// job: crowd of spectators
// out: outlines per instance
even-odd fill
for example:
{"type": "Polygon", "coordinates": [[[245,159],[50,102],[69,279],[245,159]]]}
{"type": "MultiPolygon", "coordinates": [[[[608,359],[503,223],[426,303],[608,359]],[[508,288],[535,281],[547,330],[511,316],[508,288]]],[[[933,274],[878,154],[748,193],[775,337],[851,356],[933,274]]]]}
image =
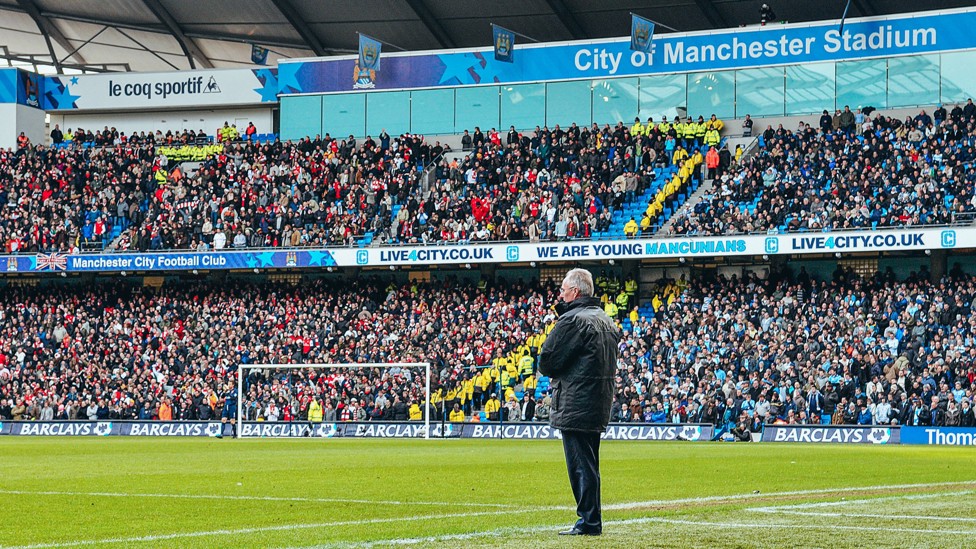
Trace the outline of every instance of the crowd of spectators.
{"type": "MultiPolygon", "coordinates": [[[[425,404],[421,369],[250,370],[241,399],[246,417],[252,420],[417,420],[427,413],[436,419],[545,421],[552,405],[545,380],[537,378],[535,357],[554,318],[555,285],[523,282],[473,285],[454,281],[403,284],[376,279],[348,282],[317,280],[296,286],[200,283],[151,291],[120,283],[100,287],[7,288],[0,294],[2,333],[0,348],[0,417],[20,419],[81,418],[212,419],[236,407],[236,364],[245,363],[431,362],[433,397],[425,404]]],[[[660,282],[669,296],[651,316],[640,317],[635,308],[620,346],[614,422],[700,422],[755,431],[764,423],[973,425],[972,404],[976,370],[976,278],[956,269],[935,283],[924,271],[898,281],[890,270],[867,278],[839,268],[829,280],[818,280],[805,272],[775,272],[765,281],[754,276],[660,282]]]]}
{"type": "MultiPolygon", "coordinates": [[[[301,284],[206,283],[166,287],[154,292],[122,281],[94,286],[6,287],[0,294],[0,418],[112,419],[213,419],[220,416],[229,397],[235,404],[236,368],[241,363],[432,362],[438,394],[460,399],[455,385],[469,381],[463,404],[470,413],[493,401],[488,384],[508,377],[498,368],[482,368],[496,363],[504,369],[506,358],[551,321],[552,288],[516,283],[477,286],[450,281],[398,284],[388,280],[327,281],[322,279],[301,284]]],[[[417,370],[348,371],[334,370],[283,371],[280,376],[251,371],[243,400],[248,416],[262,419],[306,417],[310,397],[315,396],[340,413],[354,401],[374,403],[381,394],[389,399],[390,412],[383,419],[397,418],[398,403],[422,402],[425,377],[417,370]]]]}
{"type": "MultiPolygon", "coordinates": [[[[477,128],[463,140],[470,155],[449,160],[441,156],[450,148],[409,134],[391,138],[384,130],[378,137],[335,139],[328,135],[291,142],[261,142],[244,139],[234,126],[218,128],[216,145],[203,145],[211,139],[204,131],[123,133],[108,127],[98,131],[52,129],[53,149],[38,144],[0,152],[0,238],[9,252],[68,252],[109,247],[118,250],[203,249],[249,247],[351,245],[369,235],[378,243],[430,243],[487,240],[558,240],[588,238],[611,227],[614,212],[645,190],[656,178],[655,166],[690,163],[688,151],[717,138],[720,121],[690,121],[669,122],[582,128],[575,125],[517,133],[513,127],[504,138],[494,128],[486,134],[477,128]],[[182,160],[199,161],[199,169],[185,173],[174,165],[182,160]],[[421,181],[422,168],[437,159],[432,182],[421,181]]],[[[250,124],[243,136],[255,135],[250,124]]]]}
{"type": "MultiPolygon", "coordinates": [[[[360,147],[355,139],[307,138],[295,143],[227,142],[206,158],[192,177],[170,168],[168,159],[156,150],[173,150],[170,145],[122,143],[97,147],[48,148],[40,146],[17,150],[0,150],[0,239],[8,252],[75,252],[107,246],[120,250],[201,249],[236,247],[348,244],[368,230],[386,229],[392,224],[391,201],[402,203],[418,193],[418,165],[438,151],[416,136],[391,137],[383,131],[378,141],[368,138],[360,147]]],[[[115,132],[107,129],[100,139],[109,140],[115,132]]]]}
{"type": "Polygon", "coordinates": [[[924,271],[899,282],[890,270],[865,279],[839,267],[830,280],[820,281],[806,273],[779,272],[762,281],[753,274],[692,284],[650,318],[632,318],[633,328],[622,341],[621,374],[617,381],[622,393],[615,406],[614,417],[620,421],[691,421],[712,423],[725,429],[746,427],[755,433],[765,423],[810,424],[972,425],[973,384],[976,378],[976,315],[971,305],[976,297],[976,279],[956,269],[948,277],[933,283],[924,271]]]}
{"type": "MultiPolygon", "coordinates": [[[[420,215],[428,228],[420,241],[521,240],[531,241],[589,239],[594,233],[607,231],[613,220],[613,214],[649,187],[656,178],[655,167],[674,165],[680,169],[687,161],[689,174],[693,169],[689,158],[704,144],[718,145],[724,124],[713,115],[706,121],[699,115],[698,122],[662,119],[658,124],[650,117],[644,124],[638,119],[630,127],[619,121],[616,125],[581,127],[574,123],[568,126],[540,127],[521,133],[511,126],[505,135],[493,128],[484,133],[479,127],[462,135],[462,149],[471,153],[461,160],[443,161],[437,166],[436,177],[439,184],[435,195],[422,212],[406,212],[399,219],[408,223],[420,215]]],[[[393,240],[400,242],[416,242],[416,234],[397,234],[393,240]]]]}
{"type": "Polygon", "coordinates": [[[967,221],[976,206],[973,189],[976,177],[976,107],[971,100],[965,106],[957,105],[948,111],[940,105],[931,116],[925,110],[903,120],[873,112],[851,111],[847,107],[831,116],[825,110],[818,124],[800,122],[796,129],[766,127],[759,152],[730,173],[721,176],[700,202],[679,211],[670,232],[680,235],[709,235],[779,231],[818,231],[947,224],[957,221],[961,213],[967,221]]]}
{"type": "MultiPolygon", "coordinates": [[[[430,243],[487,240],[560,240],[591,237],[612,226],[614,214],[655,182],[655,167],[675,164],[680,173],[700,170],[700,147],[717,144],[721,120],[636,122],[632,125],[538,128],[523,133],[473,130],[461,137],[468,156],[442,158],[448,147],[409,135],[391,138],[385,131],[376,139],[317,137],[287,143],[238,140],[242,134],[227,124],[216,132],[222,142],[201,150],[200,169],[187,174],[175,168],[161,150],[173,151],[180,146],[192,148],[206,132],[142,132],[128,136],[112,128],[95,131],[53,129],[52,140],[97,145],[49,149],[39,145],[0,152],[0,236],[7,251],[75,251],[109,246],[122,250],[195,249],[354,244],[371,234],[370,243],[430,243]],[[438,159],[431,182],[421,178],[421,168],[438,159]]],[[[976,106],[970,104],[902,120],[870,112],[825,112],[818,126],[803,123],[795,130],[766,128],[760,152],[732,170],[733,158],[709,149],[705,166],[718,179],[702,200],[679,210],[670,231],[682,235],[722,234],[784,230],[794,231],[943,224],[974,209],[976,106]]],[[[669,200],[663,186],[647,219],[628,224],[630,236],[649,231],[669,200]]],[[[253,136],[251,124],[243,135],[253,136]]]]}

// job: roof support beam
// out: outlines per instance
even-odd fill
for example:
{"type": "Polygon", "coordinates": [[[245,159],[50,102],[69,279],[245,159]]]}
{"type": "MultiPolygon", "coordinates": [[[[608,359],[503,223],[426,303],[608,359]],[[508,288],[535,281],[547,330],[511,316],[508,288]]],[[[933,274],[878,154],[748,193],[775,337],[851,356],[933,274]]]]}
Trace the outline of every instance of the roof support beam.
{"type": "Polygon", "coordinates": [[[696,3],[708,22],[711,24],[713,28],[725,28],[729,27],[728,23],[715,6],[711,0],[696,0],[696,3]]]}
{"type": "Polygon", "coordinates": [[[86,62],[83,56],[77,53],[76,49],[68,40],[56,25],[49,19],[40,13],[39,7],[31,0],[17,0],[20,7],[34,20],[45,40],[54,65],[57,68],[58,72],[62,72],[61,63],[53,48],[51,41],[52,38],[63,48],[67,51],[72,52],[75,59],[79,64],[85,64],[86,62]]]}
{"type": "MultiPolygon", "coordinates": [[[[83,17],[56,12],[45,11],[41,14],[49,18],[106,26],[116,29],[124,29],[161,34],[172,34],[161,25],[140,25],[125,23],[90,17],[83,17]]],[[[243,43],[256,43],[267,46],[274,46],[301,49],[308,49],[307,44],[289,41],[278,38],[256,36],[246,40],[240,36],[211,32],[204,33],[184,32],[185,37],[194,38],[220,40],[243,43]]],[[[330,51],[336,53],[355,53],[355,50],[347,50],[335,49],[330,51]]],[[[0,12],[8,8],[0,5],[0,12]]],[[[24,10],[10,10],[21,12],[24,10]]]]}
{"type": "Polygon", "coordinates": [[[549,6],[563,25],[569,32],[572,38],[576,40],[588,39],[590,38],[570,9],[565,4],[563,0],[546,0],[549,6]]]}
{"type": "Polygon", "coordinates": [[[456,48],[457,45],[437,19],[423,0],[406,0],[410,8],[411,8],[442,48],[456,48]]]}
{"type": "Polygon", "coordinates": [[[178,23],[166,9],[162,4],[160,0],[143,0],[143,2],[149,10],[153,12],[157,19],[166,26],[172,35],[177,41],[183,51],[189,62],[191,69],[196,69],[196,64],[193,58],[196,58],[204,68],[214,68],[213,64],[202,51],[193,39],[186,36],[178,23]]]}
{"type": "Polygon", "coordinates": [[[327,53],[317,36],[311,28],[305,21],[294,6],[289,0],[272,0],[276,7],[284,16],[300,36],[308,47],[314,52],[316,56],[325,56],[327,53]]]}

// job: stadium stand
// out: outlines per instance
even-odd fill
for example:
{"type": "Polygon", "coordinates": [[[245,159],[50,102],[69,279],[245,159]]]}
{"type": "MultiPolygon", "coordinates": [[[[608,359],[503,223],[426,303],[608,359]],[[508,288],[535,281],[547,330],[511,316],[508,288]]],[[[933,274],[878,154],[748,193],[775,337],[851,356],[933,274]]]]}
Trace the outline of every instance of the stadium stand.
{"type": "Polygon", "coordinates": [[[597,128],[537,128],[531,138],[512,129],[503,144],[498,133],[475,130],[471,154],[460,163],[442,160],[435,169],[436,189],[421,185],[422,168],[441,157],[445,149],[439,142],[432,145],[419,136],[366,138],[360,146],[355,139],[306,138],[296,143],[265,140],[267,134],[254,134],[253,142],[221,138],[228,130],[218,129],[218,143],[203,132],[144,132],[128,137],[112,128],[94,132],[68,129],[51,148],[32,146],[0,154],[1,207],[19,203],[23,212],[2,224],[0,232],[8,252],[60,251],[205,249],[323,245],[368,245],[378,243],[468,242],[475,240],[553,240],[637,237],[637,219],[641,233],[656,231],[702,182],[703,144],[685,128],[707,126],[709,134],[722,121],[685,123],[681,122],[597,128]],[[193,171],[181,169],[183,161],[195,164],[193,171]]]}
{"type": "MultiPolygon", "coordinates": [[[[549,407],[547,379],[533,376],[534,355],[553,319],[554,286],[503,282],[478,286],[453,281],[439,284],[399,284],[380,279],[347,282],[318,280],[293,287],[247,283],[175,285],[155,292],[117,282],[93,287],[8,287],[2,294],[3,345],[0,360],[0,418],[77,418],[208,419],[216,416],[233,388],[236,363],[382,362],[400,360],[430,360],[435,366],[433,417],[458,404],[468,418],[544,420],[549,407]],[[500,381],[503,392],[499,400],[491,396],[500,381]]],[[[924,270],[900,281],[890,271],[865,278],[839,268],[830,280],[818,280],[804,272],[776,271],[765,281],[752,275],[708,280],[661,280],[657,295],[667,297],[620,313],[624,329],[613,419],[624,422],[706,422],[721,426],[744,419],[756,430],[764,423],[879,423],[940,424],[958,420],[947,411],[972,398],[975,379],[976,279],[957,268],[935,283],[924,270]]],[[[418,418],[423,393],[419,371],[343,375],[306,370],[265,377],[256,371],[246,379],[243,400],[248,419],[306,420],[311,397],[319,398],[326,418],[380,420],[418,418]]]]}
{"type": "Polygon", "coordinates": [[[825,111],[818,127],[803,123],[795,130],[768,127],[759,138],[759,152],[731,172],[721,177],[701,201],[682,210],[671,227],[671,233],[682,235],[709,235],[766,232],[794,232],[886,228],[971,222],[974,204],[973,185],[976,175],[974,144],[976,140],[976,110],[958,105],[935,120],[924,110],[904,121],[878,113],[873,118],[861,112],[850,113],[848,125],[841,124],[841,112],[832,117],[825,111]]]}

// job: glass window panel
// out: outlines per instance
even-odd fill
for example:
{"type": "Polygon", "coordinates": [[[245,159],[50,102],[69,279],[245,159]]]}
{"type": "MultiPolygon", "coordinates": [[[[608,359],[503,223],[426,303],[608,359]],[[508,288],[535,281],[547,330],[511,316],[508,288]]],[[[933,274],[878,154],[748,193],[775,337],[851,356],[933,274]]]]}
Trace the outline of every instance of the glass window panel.
{"type": "Polygon", "coordinates": [[[501,86],[501,129],[506,129],[513,126],[518,130],[534,129],[535,126],[543,126],[545,122],[545,84],[526,84],[522,85],[513,85],[501,86]]]}
{"type": "Polygon", "coordinates": [[[458,88],[456,92],[456,104],[455,111],[456,115],[455,132],[460,133],[466,129],[472,132],[477,125],[485,134],[491,128],[499,128],[499,86],[490,86],[488,87],[480,87],[458,88]]]}
{"type": "Polygon", "coordinates": [[[322,127],[324,132],[329,133],[335,138],[343,138],[349,135],[360,137],[365,136],[365,94],[361,93],[349,94],[323,95],[322,108],[322,127]]]}
{"type": "Polygon", "coordinates": [[[712,113],[719,118],[733,118],[735,109],[735,82],[734,71],[694,73],[688,75],[688,116],[697,120],[698,115],[708,119],[712,113]]]}
{"type": "Polygon", "coordinates": [[[391,135],[398,135],[410,131],[410,92],[387,92],[383,93],[366,93],[366,134],[374,137],[380,134],[384,128],[391,135]]]}
{"type": "Polygon", "coordinates": [[[736,118],[744,118],[747,113],[753,117],[760,116],[782,116],[785,111],[785,74],[783,68],[762,68],[736,71],[736,118]]]}
{"type": "Polygon", "coordinates": [[[281,104],[280,126],[282,140],[296,140],[308,136],[312,137],[322,133],[321,120],[322,96],[299,96],[297,97],[281,97],[281,104]]]}
{"type": "Polygon", "coordinates": [[[411,132],[422,134],[449,134],[455,132],[455,89],[439,89],[437,90],[420,90],[411,92],[411,132]]]}
{"type": "Polygon", "coordinates": [[[888,59],[887,105],[890,108],[904,106],[932,105],[940,102],[939,69],[939,55],[927,55],[892,58],[888,59]]]}
{"type": "Polygon", "coordinates": [[[964,103],[968,98],[976,97],[976,71],[974,67],[976,63],[976,52],[970,51],[969,52],[947,53],[941,55],[941,94],[943,102],[957,102],[964,103]]]}
{"type": "Polygon", "coordinates": [[[786,66],[786,115],[795,115],[817,113],[827,110],[833,112],[835,105],[835,68],[833,63],[822,63],[818,64],[786,66]]]}
{"type": "Polygon", "coordinates": [[[687,76],[683,74],[677,75],[647,76],[639,78],[640,94],[639,109],[642,122],[646,121],[648,117],[653,117],[655,122],[660,122],[662,116],[670,120],[679,114],[679,108],[683,114],[687,111],[687,76]]]}
{"type": "Polygon", "coordinates": [[[868,106],[879,108],[887,108],[887,63],[885,59],[875,60],[836,63],[836,74],[837,108],[843,109],[844,105],[849,105],[852,111],[868,106]]]}
{"type": "Polygon", "coordinates": [[[628,127],[633,124],[633,119],[638,116],[638,78],[620,78],[618,79],[596,80],[592,81],[592,120],[600,125],[609,124],[613,127],[618,122],[622,122],[628,127]]]}
{"type": "Polygon", "coordinates": [[[590,81],[573,81],[571,82],[558,82],[546,84],[547,95],[546,100],[546,125],[552,129],[556,124],[567,126],[574,122],[581,126],[590,124],[592,120],[591,115],[591,94],[590,81]]]}

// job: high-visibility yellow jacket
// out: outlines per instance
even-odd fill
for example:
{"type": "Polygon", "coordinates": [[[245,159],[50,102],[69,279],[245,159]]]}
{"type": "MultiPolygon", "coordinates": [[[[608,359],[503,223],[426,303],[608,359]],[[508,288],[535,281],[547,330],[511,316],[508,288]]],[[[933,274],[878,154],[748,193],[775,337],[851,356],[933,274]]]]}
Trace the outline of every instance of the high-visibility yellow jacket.
{"type": "Polygon", "coordinates": [[[412,421],[418,421],[423,419],[422,412],[420,407],[416,402],[410,406],[409,411],[409,419],[412,421]]]}

